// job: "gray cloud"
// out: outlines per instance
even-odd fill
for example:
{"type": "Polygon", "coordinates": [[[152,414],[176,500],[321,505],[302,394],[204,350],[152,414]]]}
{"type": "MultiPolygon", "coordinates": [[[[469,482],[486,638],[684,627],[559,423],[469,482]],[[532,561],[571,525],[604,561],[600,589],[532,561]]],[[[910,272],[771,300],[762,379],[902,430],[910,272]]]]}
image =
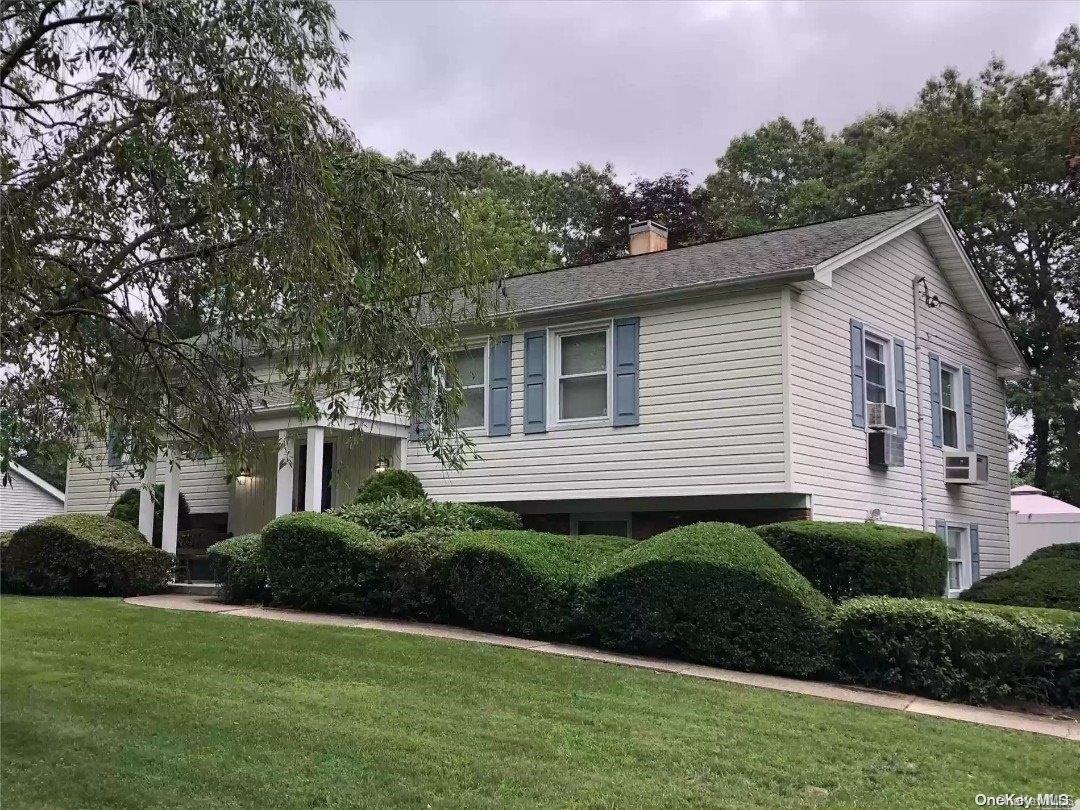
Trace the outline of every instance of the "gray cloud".
{"type": "Polygon", "coordinates": [[[687,168],[702,180],[731,138],[781,114],[798,121],[811,115],[833,128],[879,106],[907,106],[927,78],[952,65],[971,76],[995,53],[1017,70],[1049,57],[1055,38],[1067,24],[1080,18],[1080,4],[1074,2],[898,3],[628,3],[338,2],[339,24],[353,38],[347,46],[352,60],[345,90],[329,99],[332,111],[349,121],[363,143],[389,153],[404,149],[423,156],[434,150],[496,152],[537,169],[561,169],[581,160],[601,164],[611,160],[624,178],[687,168]]]}

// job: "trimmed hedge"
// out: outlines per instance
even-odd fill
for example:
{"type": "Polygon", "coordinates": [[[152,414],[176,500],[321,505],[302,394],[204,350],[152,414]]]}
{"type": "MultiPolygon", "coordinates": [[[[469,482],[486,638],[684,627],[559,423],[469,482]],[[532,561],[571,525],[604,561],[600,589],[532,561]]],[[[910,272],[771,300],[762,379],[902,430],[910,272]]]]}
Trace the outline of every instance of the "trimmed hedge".
{"type": "Polygon", "coordinates": [[[808,675],[821,669],[827,662],[827,622],[831,604],[757,535],[740,525],[725,523],[703,523],[671,530],[636,544],[602,562],[584,582],[579,602],[580,619],[588,638],[616,649],[669,656],[738,669],[808,675]]]}
{"type": "Polygon", "coordinates": [[[608,544],[591,537],[579,538],[528,531],[479,531],[457,533],[447,545],[444,580],[452,617],[472,627],[489,631],[530,637],[551,638],[565,634],[571,626],[573,596],[580,578],[598,558],[608,556],[628,541],[604,537],[608,544]]]}
{"type": "Polygon", "coordinates": [[[1080,555],[1059,546],[1052,546],[1040,551],[1051,551],[1038,557],[1037,552],[1015,567],[985,577],[960,594],[960,599],[965,601],[1030,607],[1053,608],[1080,611],[1080,555]]]}
{"type": "Polygon", "coordinates": [[[413,533],[380,542],[378,552],[380,567],[376,598],[378,610],[391,616],[429,621],[446,620],[449,616],[445,579],[445,565],[447,558],[447,547],[454,535],[454,531],[446,527],[430,527],[413,533]]]}
{"type": "Polygon", "coordinates": [[[1080,560],[1080,542],[1070,542],[1066,543],[1055,544],[1038,549],[1028,556],[1024,562],[1047,558],[1063,558],[1076,559],[1080,560]]]}
{"type": "MultiPolygon", "coordinates": [[[[122,493],[113,504],[108,513],[110,517],[124,522],[138,529],[140,497],[140,488],[129,488],[122,493]]],[[[154,499],[154,522],[152,542],[155,546],[160,547],[162,534],[164,493],[164,484],[156,484],[153,491],[154,499]]],[[[185,531],[190,528],[190,510],[182,491],[178,498],[178,516],[177,527],[179,532],[185,531]]]]}
{"type": "Polygon", "coordinates": [[[267,597],[267,575],[261,535],[257,534],[247,534],[226,539],[209,546],[207,553],[212,572],[219,585],[218,595],[223,601],[241,604],[256,601],[264,601],[267,597]]]}
{"type": "Polygon", "coordinates": [[[943,593],[947,572],[947,550],[941,538],[931,533],[867,522],[845,523],[817,521],[792,521],[761,526],[753,529],[794,568],[830,599],[838,601],[865,595],[881,595],[901,597],[939,596],[943,593]]]}
{"type": "Polygon", "coordinates": [[[455,530],[521,529],[521,518],[516,514],[497,507],[474,504],[442,502],[434,502],[424,498],[405,498],[391,496],[377,502],[355,504],[333,510],[333,514],[367,529],[380,538],[389,539],[425,529],[439,527],[455,530]]]}
{"type": "Polygon", "coordinates": [[[45,595],[76,595],[131,596],[162,591],[171,577],[174,563],[172,555],[150,546],[138,531],[125,522],[101,515],[72,513],[45,518],[16,530],[4,549],[4,586],[18,592],[45,595]]]}
{"type": "Polygon", "coordinates": [[[388,469],[369,476],[362,485],[355,500],[356,504],[367,503],[375,503],[393,497],[409,499],[424,498],[426,494],[421,482],[415,474],[401,469],[388,469]]]}
{"type": "Polygon", "coordinates": [[[301,608],[364,612],[372,605],[373,587],[377,580],[379,563],[376,541],[371,533],[353,523],[331,515],[309,512],[298,512],[278,518],[264,527],[262,534],[268,585],[275,603],[301,608]]]}
{"type": "Polygon", "coordinates": [[[834,618],[834,674],[841,680],[873,687],[914,693],[940,699],[980,703],[1023,700],[1066,706],[1080,706],[1080,627],[1064,625],[1037,611],[1004,612],[940,599],[900,599],[884,597],[864,597],[840,604],[834,618]]]}

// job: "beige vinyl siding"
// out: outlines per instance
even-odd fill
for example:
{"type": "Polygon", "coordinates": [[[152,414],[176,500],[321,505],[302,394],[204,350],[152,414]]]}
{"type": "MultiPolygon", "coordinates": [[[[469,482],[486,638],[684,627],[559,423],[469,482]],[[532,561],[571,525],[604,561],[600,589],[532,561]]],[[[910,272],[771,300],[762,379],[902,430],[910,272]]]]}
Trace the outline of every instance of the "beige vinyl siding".
{"type": "Polygon", "coordinates": [[[64,512],[64,502],[26,478],[17,470],[12,469],[10,473],[9,485],[0,486],[0,532],[12,531],[39,519],[64,512]]]}
{"type": "Polygon", "coordinates": [[[814,519],[864,521],[872,508],[881,509],[883,522],[921,528],[919,476],[919,394],[921,385],[928,526],[932,531],[937,520],[979,524],[982,576],[1008,567],[1008,476],[1004,389],[989,355],[966,316],[948,306],[921,310],[920,356],[916,367],[912,280],[925,275],[932,291],[948,304],[958,304],[918,233],[909,232],[833,273],[832,287],[793,293],[790,310],[790,365],[794,489],[811,494],[814,519]],[[851,425],[850,319],[862,320],[868,330],[905,341],[907,432],[904,467],[880,471],[867,467],[865,431],[851,425]],[[989,456],[990,478],[988,485],[946,486],[943,482],[942,451],[931,444],[928,352],[971,368],[976,451],[989,456]]]}
{"type": "MultiPolygon", "coordinates": [[[[142,484],[133,469],[127,466],[112,468],[108,467],[104,443],[93,447],[89,452],[92,465],[88,468],[75,461],[69,461],[66,491],[66,512],[106,513],[124,490],[142,484]]],[[[180,488],[193,514],[227,512],[229,504],[229,489],[223,462],[216,458],[204,461],[185,460],[180,464],[180,488]]],[[[162,461],[157,465],[157,483],[163,483],[168,464],[162,461]]]]}
{"type": "Polygon", "coordinates": [[[410,443],[407,468],[419,475],[431,497],[441,500],[498,501],[694,495],[783,491],[785,482],[780,290],[776,287],[605,313],[614,317],[640,316],[639,386],[640,425],[629,427],[550,428],[546,434],[523,434],[523,331],[576,322],[565,319],[530,325],[514,333],[512,351],[511,436],[502,437],[474,436],[479,457],[460,471],[445,470],[415,443],[410,443]]]}

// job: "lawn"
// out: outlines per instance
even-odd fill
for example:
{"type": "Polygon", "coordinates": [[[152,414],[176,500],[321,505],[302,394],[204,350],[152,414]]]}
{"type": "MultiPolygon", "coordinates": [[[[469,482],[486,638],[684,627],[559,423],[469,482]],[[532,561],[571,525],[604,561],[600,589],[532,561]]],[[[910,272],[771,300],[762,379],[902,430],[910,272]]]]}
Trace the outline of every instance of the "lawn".
{"type": "Polygon", "coordinates": [[[974,806],[974,794],[1080,792],[1080,745],[1073,742],[676,676],[461,642],[131,607],[114,600],[5,597],[0,601],[2,802],[4,807],[207,807],[482,806],[805,806],[974,806]]]}

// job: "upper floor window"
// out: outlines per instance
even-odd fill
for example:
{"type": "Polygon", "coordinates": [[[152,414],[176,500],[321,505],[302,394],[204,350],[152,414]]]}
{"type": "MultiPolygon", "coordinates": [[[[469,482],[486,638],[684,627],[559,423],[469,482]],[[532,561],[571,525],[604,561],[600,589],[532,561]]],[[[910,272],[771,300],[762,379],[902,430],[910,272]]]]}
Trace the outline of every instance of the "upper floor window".
{"type": "Polygon", "coordinates": [[[889,388],[889,346],[889,342],[866,333],[864,341],[864,359],[866,403],[885,403],[890,401],[889,388]]]}
{"type": "Polygon", "coordinates": [[[609,412],[610,387],[609,383],[610,355],[610,327],[593,327],[555,333],[554,374],[556,382],[557,415],[558,421],[571,421],[608,418],[609,412]]]}
{"type": "Polygon", "coordinates": [[[486,427],[486,346],[478,346],[456,352],[454,356],[455,365],[463,392],[464,400],[458,414],[458,427],[464,429],[486,427]]]}
{"type": "Polygon", "coordinates": [[[960,449],[960,442],[959,438],[962,434],[962,407],[960,375],[958,369],[941,364],[940,369],[942,444],[945,448],[960,449]]]}

